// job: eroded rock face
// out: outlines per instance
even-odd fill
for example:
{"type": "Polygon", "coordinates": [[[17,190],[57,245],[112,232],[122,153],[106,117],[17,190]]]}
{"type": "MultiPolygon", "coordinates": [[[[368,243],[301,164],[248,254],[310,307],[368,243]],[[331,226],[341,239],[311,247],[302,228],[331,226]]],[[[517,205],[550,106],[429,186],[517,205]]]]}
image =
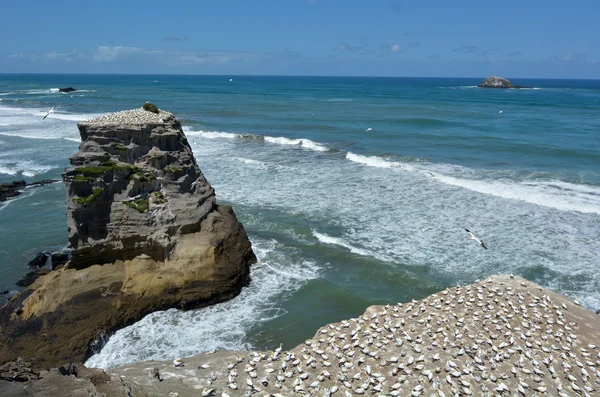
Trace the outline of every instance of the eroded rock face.
{"type": "Polygon", "coordinates": [[[515,88],[515,87],[509,80],[499,77],[494,76],[490,76],[481,82],[478,86],[478,87],[483,88],[515,88]]]}
{"type": "Polygon", "coordinates": [[[230,206],[217,206],[214,191],[199,169],[179,122],[171,113],[162,111],[158,114],[137,109],[104,116],[78,125],[82,139],[79,152],[71,158],[71,166],[62,174],[67,192],[67,213],[71,258],[64,267],[39,278],[26,290],[18,294],[0,310],[0,363],[22,357],[44,368],[72,361],[83,361],[91,354],[90,343],[101,334],[132,323],[150,312],[173,307],[188,308],[208,305],[234,297],[249,280],[249,265],[256,260],[246,234],[230,206]]]}

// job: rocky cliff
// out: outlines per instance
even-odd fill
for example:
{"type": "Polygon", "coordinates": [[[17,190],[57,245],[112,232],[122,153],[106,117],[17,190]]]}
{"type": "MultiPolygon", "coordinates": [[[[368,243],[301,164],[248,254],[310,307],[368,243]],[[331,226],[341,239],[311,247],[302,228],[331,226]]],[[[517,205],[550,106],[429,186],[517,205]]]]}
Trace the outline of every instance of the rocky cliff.
{"type": "Polygon", "coordinates": [[[70,159],[71,165],[63,174],[67,195],[67,215],[71,259],[64,267],[39,278],[0,309],[0,363],[21,357],[42,368],[83,360],[91,354],[91,347],[96,339],[120,327],[130,324],[152,311],[175,307],[187,309],[211,304],[234,297],[249,280],[249,265],[256,260],[245,232],[229,206],[217,205],[214,191],[199,169],[179,122],[171,113],[160,111],[156,113],[137,109],[102,116],[78,125],[82,140],[78,153],[70,159]]]}

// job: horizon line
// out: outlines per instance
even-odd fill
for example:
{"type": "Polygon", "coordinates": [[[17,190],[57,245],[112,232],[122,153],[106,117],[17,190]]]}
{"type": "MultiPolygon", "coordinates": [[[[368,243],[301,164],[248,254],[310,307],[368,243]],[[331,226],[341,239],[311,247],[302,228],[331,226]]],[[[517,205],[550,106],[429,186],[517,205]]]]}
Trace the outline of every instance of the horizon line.
{"type": "MultiPolygon", "coordinates": [[[[87,76],[145,76],[189,76],[204,77],[209,76],[214,77],[219,76],[232,78],[230,77],[314,77],[318,78],[322,77],[333,78],[380,78],[384,79],[388,78],[443,79],[482,79],[493,76],[505,78],[501,76],[491,75],[486,77],[476,76],[383,76],[361,75],[307,75],[285,74],[213,74],[207,73],[203,74],[183,73],[71,73],[49,72],[0,72],[0,75],[57,75],[64,76],[68,75],[87,76]]],[[[509,79],[548,80],[570,80],[593,81],[600,81],[600,78],[590,78],[548,77],[544,78],[536,77],[510,77],[509,79]]]]}

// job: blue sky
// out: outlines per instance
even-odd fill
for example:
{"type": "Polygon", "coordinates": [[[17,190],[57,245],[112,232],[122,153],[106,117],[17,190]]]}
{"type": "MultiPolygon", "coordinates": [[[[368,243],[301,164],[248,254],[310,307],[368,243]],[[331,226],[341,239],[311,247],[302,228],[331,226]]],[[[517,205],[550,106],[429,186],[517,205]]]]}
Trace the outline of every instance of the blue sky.
{"type": "Polygon", "coordinates": [[[106,73],[312,75],[483,77],[488,76],[558,78],[600,78],[600,22],[600,1],[577,0],[572,2],[528,0],[495,2],[476,0],[453,1],[423,0],[309,0],[131,1],[33,0],[4,2],[0,29],[0,73],[106,73]]]}

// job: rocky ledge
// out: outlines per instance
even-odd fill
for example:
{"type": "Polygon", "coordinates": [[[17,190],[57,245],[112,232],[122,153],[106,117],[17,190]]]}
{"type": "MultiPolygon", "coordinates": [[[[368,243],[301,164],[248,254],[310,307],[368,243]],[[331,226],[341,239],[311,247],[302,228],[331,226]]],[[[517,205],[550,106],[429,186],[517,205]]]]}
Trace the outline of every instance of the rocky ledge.
{"type": "Polygon", "coordinates": [[[0,363],[21,358],[41,369],[84,360],[91,355],[95,341],[121,327],[131,324],[150,312],[174,307],[186,309],[208,305],[234,297],[249,280],[249,267],[256,259],[244,229],[229,206],[217,205],[214,191],[200,170],[178,120],[170,113],[163,111],[156,113],[136,109],[104,116],[78,124],[82,142],[63,175],[67,196],[68,243],[71,256],[65,266],[42,275],[0,309],[0,363]]]}
{"type": "Polygon", "coordinates": [[[503,78],[494,76],[490,76],[481,82],[477,87],[484,88],[532,88],[528,86],[518,86],[514,84],[508,80],[503,78]]]}
{"type": "MultiPolygon", "coordinates": [[[[349,396],[366,395],[389,396],[597,396],[600,389],[600,337],[597,331],[600,326],[600,317],[566,298],[519,277],[507,276],[491,276],[471,285],[447,289],[419,301],[369,307],[362,316],[326,325],[317,331],[313,338],[290,350],[229,352],[225,351],[209,352],[173,361],[143,362],[114,369],[102,376],[106,383],[96,390],[90,383],[89,394],[102,390],[108,396],[269,396],[349,396]]],[[[32,382],[23,390],[34,391],[66,383],[74,385],[77,379],[72,376],[32,382]]]]}

